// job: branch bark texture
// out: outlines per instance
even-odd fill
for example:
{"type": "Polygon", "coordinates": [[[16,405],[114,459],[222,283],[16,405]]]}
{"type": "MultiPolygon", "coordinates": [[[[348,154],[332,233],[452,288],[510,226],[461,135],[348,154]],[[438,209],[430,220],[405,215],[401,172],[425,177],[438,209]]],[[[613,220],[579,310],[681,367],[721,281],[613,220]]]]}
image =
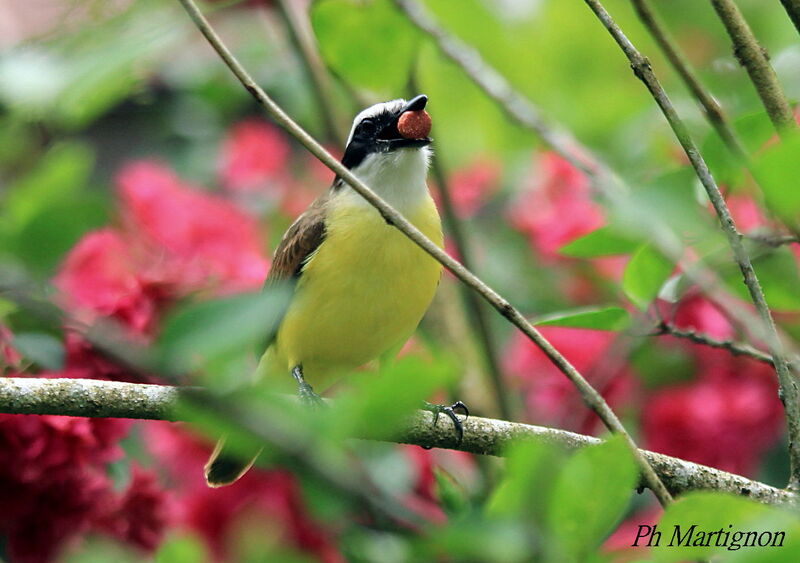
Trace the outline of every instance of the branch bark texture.
{"type": "Polygon", "coordinates": [[[650,66],[649,62],[630,42],[598,0],[584,0],[609,32],[628,58],[634,73],[645,85],[661,110],[690,161],[713,206],[743,277],[744,282],[764,327],[770,354],[773,359],[779,385],[779,394],[784,406],[789,442],[790,471],[791,475],[789,486],[794,490],[800,489],[800,408],[797,384],[789,370],[784,349],[758,279],[742,241],[742,236],[738,231],[725,201],[697,147],[650,66]]]}
{"type": "Polygon", "coordinates": [[[703,109],[708,120],[731,151],[736,157],[743,160],[747,159],[746,152],[733,131],[720,105],[703,86],[688,62],[669,36],[648,4],[647,0],[631,0],[634,7],[641,21],[648,30],[667,59],[684,83],[703,109]]]}
{"type": "MultiPolygon", "coordinates": [[[[182,389],[170,386],[84,379],[0,378],[0,412],[8,414],[51,415],[145,419],[177,421],[178,400],[187,392],[190,399],[198,396],[198,388],[182,389]]],[[[399,429],[393,441],[421,446],[453,449],[481,455],[503,456],[507,445],[513,440],[526,439],[541,440],[573,450],[600,443],[600,439],[563,430],[486,418],[471,417],[465,421],[463,442],[458,443],[449,420],[443,417],[433,425],[432,413],[417,410],[409,419],[406,425],[399,429]]],[[[797,503],[798,498],[795,493],[719,470],[650,451],[640,450],[640,454],[651,464],[671,493],[678,494],[692,490],[713,490],[744,496],[765,504],[784,505],[797,503]]]]}
{"type": "Polygon", "coordinates": [[[555,349],[527,319],[505,299],[426,237],[413,225],[324,149],[320,144],[296,123],[261,89],[224,44],[192,0],[179,0],[203,35],[242,84],[275,121],[302,144],[310,152],[346,182],[379,212],[386,222],[399,230],[450,271],[465,284],[477,292],[503,316],[524,333],[576,387],[585,404],[590,407],[610,430],[623,436],[647,483],[663,506],[671,501],[671,496],[636,446],[632,438],[613,411],[602,397],[571,364],[568,360],[555,349]]]}
{"type": "Polygon", "coordinates": [[[769,61],[765,50],[758,42],[739,9],[733,0],[710,0],[713,6],[719,16],[729,35],[733,44],[734,55],[738,61],[746,70],[771,120],[780,135],[794,126],[794,121],[792,111],[784,95],[776,74],[769,61]]]}

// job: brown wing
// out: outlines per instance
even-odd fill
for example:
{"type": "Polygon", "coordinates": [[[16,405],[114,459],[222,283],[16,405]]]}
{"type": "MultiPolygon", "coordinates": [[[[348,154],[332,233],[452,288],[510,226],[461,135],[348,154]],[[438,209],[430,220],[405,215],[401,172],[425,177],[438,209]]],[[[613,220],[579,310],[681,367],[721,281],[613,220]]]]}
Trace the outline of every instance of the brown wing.
{"type": "Polygon", "coordinates": [[[299,276],[305,261],[319,246],[325,238],[325,222],[326,204],[330,196],[330,192],[326,192],[315,200],[309,207],[289,228],[284,235],[276,250],[270,271],[266,281],[265,286],[280,280],[290,280],[299,276]]]}

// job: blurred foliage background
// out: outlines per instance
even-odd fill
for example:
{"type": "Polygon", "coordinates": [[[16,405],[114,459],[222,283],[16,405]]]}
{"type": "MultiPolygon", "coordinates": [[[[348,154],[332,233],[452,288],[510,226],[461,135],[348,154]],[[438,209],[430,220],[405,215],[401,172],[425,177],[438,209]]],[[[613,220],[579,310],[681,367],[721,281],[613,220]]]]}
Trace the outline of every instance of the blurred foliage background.
{"type": "MultiPolygon", "coordinates": [[[[465,400],[476,415],[500,415],[489,372],[498,371],[513,419],[602,436],[602,428],[565,379],[534,346],[491,313],[488,344],[477,330],[475,313],[448,274],[421,329],[385,374],[358,373],[339,391],[340,405],[325,413],[301,413],[248,386],[255,353],[286,295],[257,293],[280,235],[296,216],[329,185],[333,175],[267,119],[197,32],[177,1],[95,1],[0,3],[0,366],[6,376],[85,377],[147,382],[189,381],[215,390],[234,411],[188,408],[193,424],[0,415],[0,556],[11,561],[463,561],[667,561],[703,558],[720,551],[728,561],[788,561],[798,557],[800,524],[789,514],[713,493],[691,493],[663,514],[649,493],[635,494],[635,466],[617,440],[572,455],[541,444],[517,444],[503,461],[454,452],[342,440],[358,427],[384,438],[420,398],[465,400]],[[662,520],[701,527],[785,530],[786,547],[774,551],[701,547],[691,552],[630,547],[639,526],[662,520]],[[213,438],[224,428],[245,448],[255,440],[241,423],[278,429],[255,471],[230,488],[207,490],[201,472],[213,438]],[[95,348],[85,327],[114,333],[134,366],[95,348]],[[67,312],[60,320],[42,312],[46,300],[67,312]],[[495,350],[497,366],[485,360],[486,345],[495,350]],[[358,475],[362,496],[346,487],[358,475]],[[280,444],[303,444],[301,456],[280,444]]],[[[566,128],[631,187],[624,210],[598,200],[589,180],[502,111],[388,0],[208,2],[203,8],[230,48],[283,108],[336,154],[353,115],[367,104],[421,92],[429,95],[438,172],[430,183],[440,203],[444,186],[470,248],[447,247],[470,261],[479,275],[539,324],[545,336],[604,394],[641,446],[783,486],[787,478],[783,414],[770,365],[664,333],[664,326],[764,347],[729,310],[752,313],[744,286],[699,185],[661,114],[607,33],[583,3],[548,0],[427,0],[423,3],[447,31],[470,45],[553,123],[566,128]],[[705,295],[649,243],[655,220],[670,227],[690,261],[723,279],[715,295],[705,295]],[[288,24],[294,18],[320,62],[321,83],[312,79],[288,24]]],[[[758,182],[728,152],[625,0],[604,3],[634,44],[647,55],[723,189],[782,331],[790,338],[800,335],[797,218],[799,207],[797,139],[779,142],[711,4],[694,0],[653,1],[654,8],[707,87],[724,109],[753,160],[758,182]]],[[[744,16],[768,53],[789,101],[800,97],[800,46],[796,30],[778,3],[739,0],[744,16]]]]}

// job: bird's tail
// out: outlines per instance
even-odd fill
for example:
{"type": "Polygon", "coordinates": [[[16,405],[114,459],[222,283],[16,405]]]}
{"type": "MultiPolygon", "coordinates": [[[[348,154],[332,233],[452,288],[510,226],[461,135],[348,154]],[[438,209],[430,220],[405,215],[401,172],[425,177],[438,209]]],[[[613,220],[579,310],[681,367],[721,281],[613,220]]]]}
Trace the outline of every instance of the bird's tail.
{"type": "Polygon", "coordinates": [[[216,446],[204,468],[204,473],[207,485],[213,488],[229,485],[235,482],[240,478],[252,467],[261,451],[260,449],[252,458],[248,460],[225,449],[225,438],[223,437],[218,441],[216,446]]]}

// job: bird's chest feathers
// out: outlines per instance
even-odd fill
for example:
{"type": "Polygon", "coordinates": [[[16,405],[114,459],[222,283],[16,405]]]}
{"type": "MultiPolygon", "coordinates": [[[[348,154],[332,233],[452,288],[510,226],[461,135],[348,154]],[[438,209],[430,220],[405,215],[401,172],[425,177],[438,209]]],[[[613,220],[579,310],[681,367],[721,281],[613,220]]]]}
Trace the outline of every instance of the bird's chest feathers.
{"type": "MultiPolygon", "coordinates": [[[[303,274],[310,281],[319,276],[334,282],[340,291],[351,293],[349,303],[356,295],[369,300],[378,307],[385,301],[405,302],[413,307],[415,301],[423,299],[425,308],[430,298],[431,289],[438,281],[440,270],[439,264],[394,227],[387,224],[377,211],[368,206],[344,204],[333,208],[327,221],[326,238],[316,254],[309,260],[303,274]]],[[[438,215],[431,199],[426,198],[414,208],[405,213],[406,217],[428,237],[438,244],[443,244],[438,215]]]]}

